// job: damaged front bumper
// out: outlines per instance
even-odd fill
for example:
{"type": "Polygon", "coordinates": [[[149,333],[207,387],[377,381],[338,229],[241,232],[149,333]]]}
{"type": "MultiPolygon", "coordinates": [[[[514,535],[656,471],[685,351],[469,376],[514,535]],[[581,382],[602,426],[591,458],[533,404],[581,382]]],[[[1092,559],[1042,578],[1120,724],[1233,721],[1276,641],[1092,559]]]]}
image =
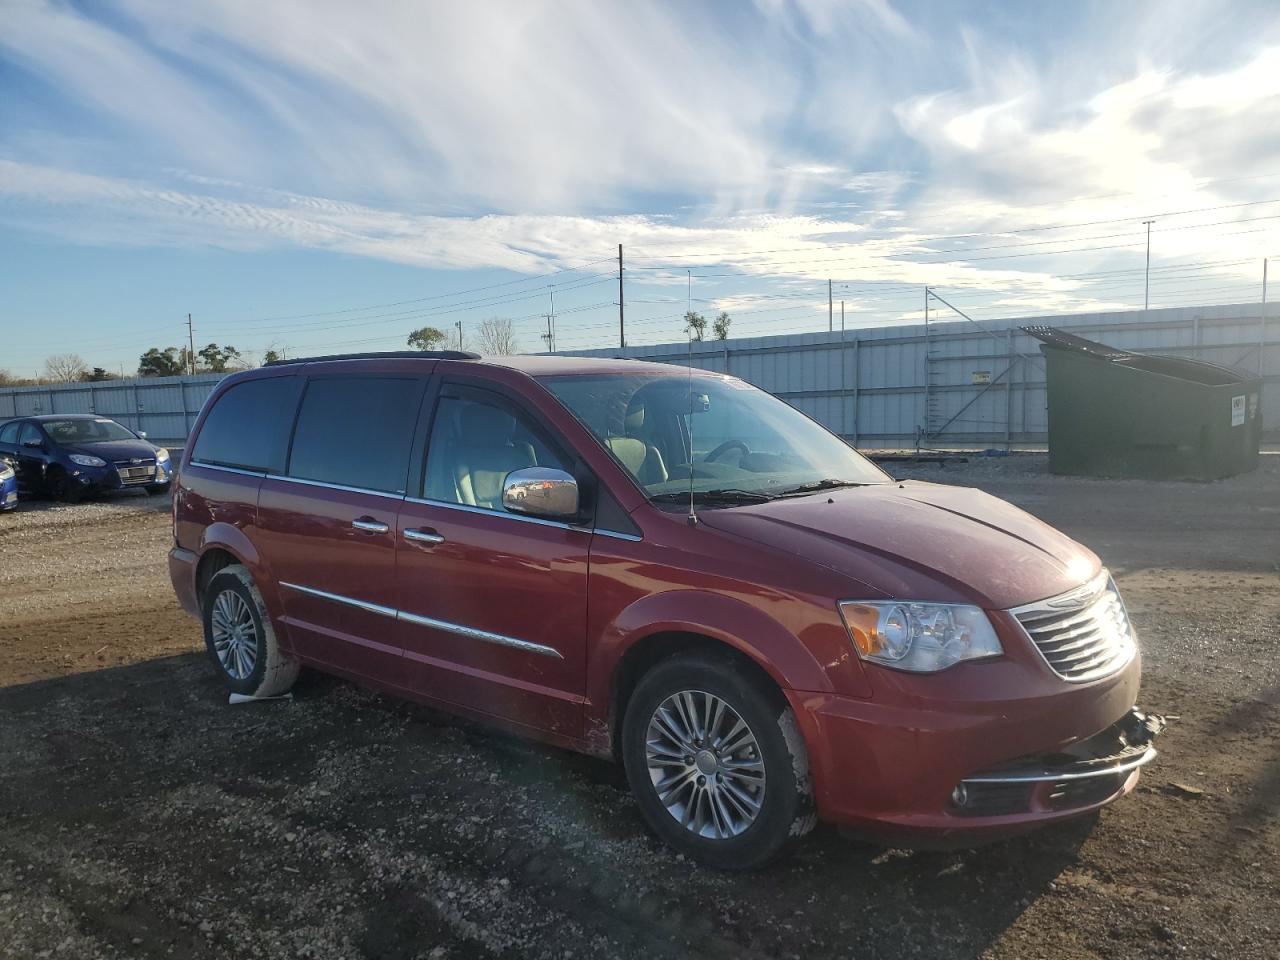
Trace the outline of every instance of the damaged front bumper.
{"type": "Polygon", "coordinates": [[[1157,757],[1154,741],[1166,725],[1164,718],[1134,709],[1105,730],[1052,755],[1023,758],[967,776],[957,784],[950,798],[951,814],[963,817],[992,817],[1079,812],[1104,804],[1130,790],[1136,782],[1138,770],[1157,757]]]}

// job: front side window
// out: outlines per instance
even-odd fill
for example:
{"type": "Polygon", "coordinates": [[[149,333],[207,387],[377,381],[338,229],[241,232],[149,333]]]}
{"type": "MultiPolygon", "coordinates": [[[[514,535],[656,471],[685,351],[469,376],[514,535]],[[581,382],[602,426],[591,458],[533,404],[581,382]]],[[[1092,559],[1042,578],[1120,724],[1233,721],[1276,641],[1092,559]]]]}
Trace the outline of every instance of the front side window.
{"type": "Polygon", "coordinates": [[[297,377],[287,376],[248,380],[232,386],[218,397],[205,419],[195,442],[192,457],[195,462],[255,471],[280,471],[283,467],[288,432],[296,407],[297,377]]]}
{"type": "Polygon", "coordinates": [[[30,441],[37,441],[43,444],[44,438],[35,424],[28,422],[23,424],[19,437],[19,444],[25,444],[30,441]]]}
{"type": "Polygon", "coordinates": [[[561,454],[550,445],[529,419],[497,397],[478,390],[457,391],[447,388],[437,404],[427,453],[424,495],[427,499],[495,510],[501,510],[502,487],[507,474],[515,470],[538,466],[555,468],[570,472],[570,466],[561,454]]]}
{"type": "Polygon", "coordinates": [[[58,444],[67,444],[138,439],[133,432],[112,420],[105,418],[44,421],[44,429],[51,439],[58,444]]]}
{"type": "Polygon", "coordinates": [[[422,382],[416,378],[364,377],[318,377],[307,382],[290,451],[288,475],[292,477],[369,490],[404,494],[410,449],[421,398],[422,382]]]}
{"type": "Polygon", "coordinates": [[[805,492],[805,488],[890,482],[888,476],[829,431],[779,399],[734,377],[699,375],[691,379],[683,372],[670,375],[550,376],[541,381],[597,438],[653,499],[687,495],[691,485],[694,493],[756,495],[760,498],[805,492]]]}

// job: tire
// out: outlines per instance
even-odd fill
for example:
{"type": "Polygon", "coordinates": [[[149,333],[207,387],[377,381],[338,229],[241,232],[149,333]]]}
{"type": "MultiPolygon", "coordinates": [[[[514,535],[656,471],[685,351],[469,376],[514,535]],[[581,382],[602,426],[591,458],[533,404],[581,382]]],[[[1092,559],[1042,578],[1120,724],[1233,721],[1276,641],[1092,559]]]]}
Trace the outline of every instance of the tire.
{"type": "Polygon", "coordinates": [[[729,656],[703,652],[677,655],[658,664],[642,677],[626,706],[621,745],[627,777],[643,817],[651,829],[674,849],[712,867],[728,870],[746,870],[760,867],[779,856],[813,827],[815,819],[807,752],[791,711],[781,693],[729,656]],[[683,722],[692,712],[701,716],[708,706],[719,723],[683,722]],[[678,730],[691,731],[689,751],[680,752],[678,730]],[[658,784],[681,784],[660,797],[658,784]],[[746,725],[746,738],[733,720],[732,713],[746,725]],[[715,700],[728,709],[715,713],[715,700]],[[698,736],[713,727],[712,736],[698,736]],[[764,775],[756,784],[757,769],[764,775]]]}
{"type": "Polygon", "coordinates": [[[265,697],[285,693],[293,686],[299,671],[299,663],[283,653],[270,621],[262,596],[244,565],[234,564],[221,569],[211,578],[202,595],[202,619],[207,650],[217,671],[231,692],[250,696],[265,697]]]}
{"type": "Polygon", "coordinates": [[[59,468],[53,472],[48,482],[49,489],[53,499],[63,503],[72,504],[79,502],[83,495],[83,491],[68,475],[65,471],[59,468]]]}

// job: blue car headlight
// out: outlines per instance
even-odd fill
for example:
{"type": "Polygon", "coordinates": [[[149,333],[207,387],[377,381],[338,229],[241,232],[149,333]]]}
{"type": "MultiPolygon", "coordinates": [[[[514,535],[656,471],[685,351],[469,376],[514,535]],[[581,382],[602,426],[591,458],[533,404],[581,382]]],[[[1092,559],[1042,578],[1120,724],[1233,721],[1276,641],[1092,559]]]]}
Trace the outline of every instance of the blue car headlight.
{"type": "Polygon", "coordinates": [[[155,453],[157,464],[164,464],[168,462],[170,458],[169,451],[165,448],[158,448],[155,453]]]}
{"type": "Polygon", "coordinates": [[[96,456],[79,454],[72,454],[68,456],[71,461],[81,466],[92,467],[101,467],[106,466],[106,461],[96,456]]]}
{"type": "Polygon", "coordinates": [[[10,467],[6,465],[0,465],[0,482],[3,482],[13,478],[15,474],[14,470],[10,467]]]}

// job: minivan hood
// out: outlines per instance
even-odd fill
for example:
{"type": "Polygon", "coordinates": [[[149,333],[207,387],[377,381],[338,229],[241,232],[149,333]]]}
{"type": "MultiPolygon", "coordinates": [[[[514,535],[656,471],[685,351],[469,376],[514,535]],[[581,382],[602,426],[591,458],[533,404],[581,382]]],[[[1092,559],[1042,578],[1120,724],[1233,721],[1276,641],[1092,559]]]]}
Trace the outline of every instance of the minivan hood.
{"type": "Polygon", "coordinates": [[[135,440],[122,440],[87,442],[61,445],[61,449],[68,454],[75,453],[96,456],[110,463],[125,461],[135,458],[143,460],[154,460],[157,447],[146,441],[135,438],[135,440]]]}
{"type": "Polygon", "coordinates": [[[975,489],[913,481],[906,481],[840,489],[758,504],[702,511],[699,522],[815,562],[852,577],[851,592],[862,588],[862,594],[837,599],[876,599],[865,587],[889,598],[980,604],[988,609],[1005,609],[1060,594],[1087,581],[1100,570],[1100,561],[1091,551],[1015,506],[975,489]]]}

